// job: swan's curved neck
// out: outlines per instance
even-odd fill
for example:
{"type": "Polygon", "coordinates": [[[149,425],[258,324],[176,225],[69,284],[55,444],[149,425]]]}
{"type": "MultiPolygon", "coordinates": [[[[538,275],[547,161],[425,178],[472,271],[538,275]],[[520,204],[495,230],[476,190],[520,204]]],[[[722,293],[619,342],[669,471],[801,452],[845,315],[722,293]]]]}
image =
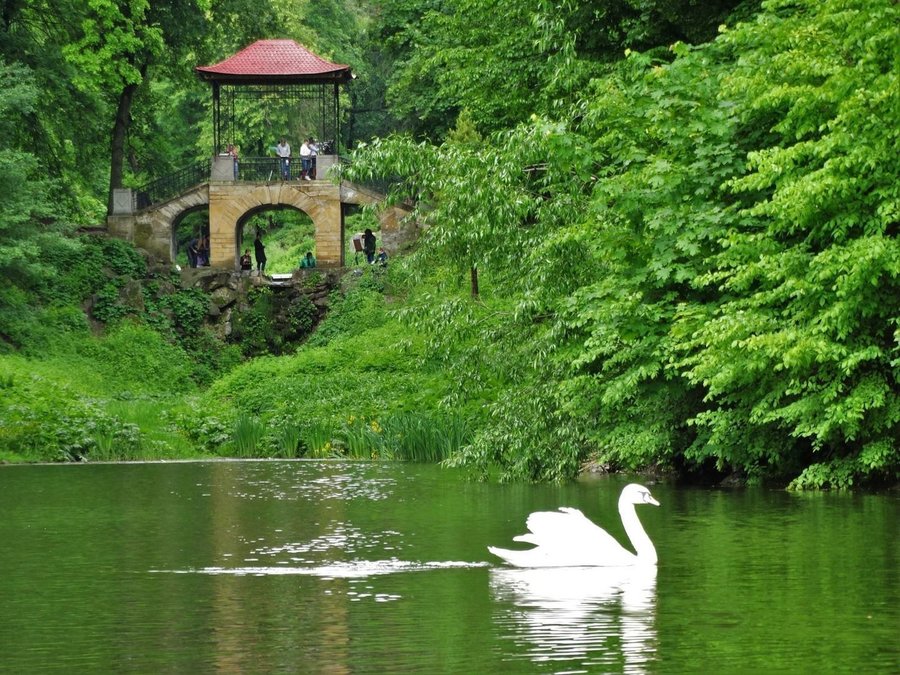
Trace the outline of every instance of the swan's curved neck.
{"type": "Polygon", "coordinates": [[[623,526],[636,552],[638,561],[642,564],[655,565],[657,561],[657,553],[649,537],[646,533],[636,513],[635,505],[620,498],[618,507],[623,526]]]}

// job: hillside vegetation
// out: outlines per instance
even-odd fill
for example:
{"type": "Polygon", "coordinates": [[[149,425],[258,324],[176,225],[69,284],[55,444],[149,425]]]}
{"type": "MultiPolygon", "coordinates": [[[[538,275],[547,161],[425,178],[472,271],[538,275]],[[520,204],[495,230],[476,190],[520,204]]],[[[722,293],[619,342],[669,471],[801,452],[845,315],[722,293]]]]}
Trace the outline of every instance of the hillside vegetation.
{"type": "Polygon", "coordinates": [[[472,0],[289,3],[185,0],[162,3],[92,3],[57,23],[33,21],[44,5],[28,0],[4,10],[0,32],[0,264],[0,458],[11,461],[192,456],[344,456],[448,461],[484,477],[537,480],[570,478],[587,462],[612,470],[663,470],[705,481],[732,479],[812,488],[894,484],[900,470],[900,247],[898,243],[900,116],[900,10],[892,0],[769,0],[759,3],[620,0],[612,3],[472,0]],[[208,93],[190,78],[192,65],[219,60],[255,38],[288,35],[335,61],[350,63],[359,76],[348,95],[345,179],[388,179],[394,199],[412,202],[425,233],[411,250],[392,257],[388,267],[348,273],[315,334],[277,356],[257,356],[196,324],[191,292],[161,292],[167,280],[122,243],[75,235],[76,225],[100,223],[110,181],[133,185],[209,152],[208,93]],[[125,141],[108,143],[124,100],[131,108],[125,141]],[[144,290],[144,312],[129,311],[122,298],[135,282],[144,290]],[[89,112],[98,125],[70,125],[74,111],[89,112]],[[119,31],[90,33],[102,17],[119,31]]]}

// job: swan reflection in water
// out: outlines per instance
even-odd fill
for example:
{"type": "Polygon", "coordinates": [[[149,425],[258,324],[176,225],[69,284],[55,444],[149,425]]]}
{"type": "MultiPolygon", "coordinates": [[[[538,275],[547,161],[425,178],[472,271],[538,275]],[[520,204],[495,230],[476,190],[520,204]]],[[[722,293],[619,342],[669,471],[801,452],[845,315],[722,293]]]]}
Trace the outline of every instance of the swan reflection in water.
{"type": "Polygon", "coordinates": [[[656,649],[655,609],[656,605],[656,566],[651,566],[616,567],[495,568],[490,571],[490,586],[495,599],[500,601],[498,623],[510,629],[511,636],[533,662],[565,661],[578,663],[582,667],[603,665],[627,672],[645,672],[652,662],[656,649]]]}

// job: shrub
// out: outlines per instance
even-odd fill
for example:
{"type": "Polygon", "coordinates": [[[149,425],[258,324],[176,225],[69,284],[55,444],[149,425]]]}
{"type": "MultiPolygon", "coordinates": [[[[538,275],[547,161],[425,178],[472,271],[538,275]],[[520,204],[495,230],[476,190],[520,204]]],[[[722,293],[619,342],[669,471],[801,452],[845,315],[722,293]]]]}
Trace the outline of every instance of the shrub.
{"type": "Polygon", "coordinates": [[[232,439],[232,446],[238,457],[251,457],[255,456],[260,440],[263,436],[264,428],[257,417],[249,415],[245,413],[240,413],[235,421],[232,439]]]}

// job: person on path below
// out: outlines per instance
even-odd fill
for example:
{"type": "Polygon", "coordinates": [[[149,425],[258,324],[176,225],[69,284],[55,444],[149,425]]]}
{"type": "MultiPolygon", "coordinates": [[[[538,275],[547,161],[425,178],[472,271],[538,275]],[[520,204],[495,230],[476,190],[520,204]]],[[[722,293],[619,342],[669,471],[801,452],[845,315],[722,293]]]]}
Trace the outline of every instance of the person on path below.
{"type": "Polygon", "coordinates": [[[376,238],[371,229],[366,228],[363,237],[363,247],[366,257],[367,262],[371,265],[374,261],[376,248],[376,238]]]}
{"type": "Polygon", "coordinates": [[[285,180],[290,180],[290,166],[291,148],[283,136],[277,146],[276,144],[276,153],[280,159],[282,179],[285,180]]]}
{"type": "Polygon", "coordinates": [[[201,235],[198,242],[197,249],[197,267],[205,267],[210,265],[210,253],[209,240],[205,235],[201,235]]]}
{"type": "Polygon", "coordinates": [[[301,165],[301,180],[311,180],[310,176],[311,160],[310,161],[311,151],[309,143],[309,139],[305,139],[302,144],[300,149],[301,165]]]}
{"type": "Polygon", "coordinates": [[[186,248],[190,268],[196,268],[198,265],[198,253],[199,241],[198,237],[193,237],[186,248]]]}
{"type": "Polygon", "coordinates": [[[299,265],[300,268],[314,268],[316,265],[316,260],[311,251],[307,251],[304,257],[301,258],[299,265]]]}
{"type": "Polygon", "coordinates": [[[242,276],[246,274],[249,275],[252,270],[252,260],[250,254],[249,248],[248,247],[240,258],[240,268],[242,276]]]}
{"type": "Polygon", "coordinates": [[[261,235],[258,231],[254,243],[254,250],[257,266],[258,276],[263,276],[265,269],[266,262],[265,247],[261,239],[261,235]]]}

